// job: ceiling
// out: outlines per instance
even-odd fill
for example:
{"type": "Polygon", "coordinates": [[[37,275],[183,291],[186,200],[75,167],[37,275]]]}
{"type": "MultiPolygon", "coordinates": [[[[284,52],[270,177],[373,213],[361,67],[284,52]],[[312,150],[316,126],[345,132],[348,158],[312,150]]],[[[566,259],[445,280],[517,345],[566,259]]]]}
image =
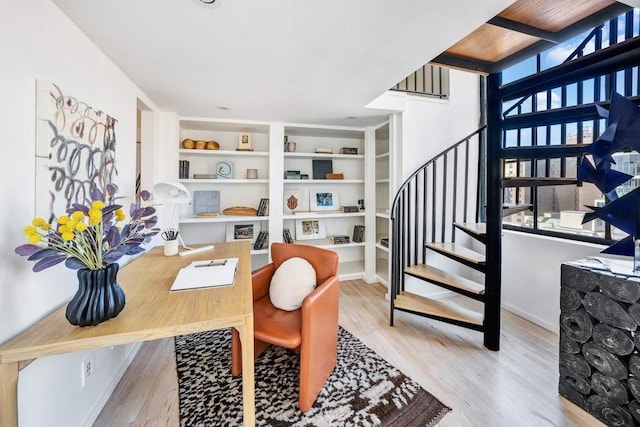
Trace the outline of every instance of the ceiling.
{"type": "Polygon", "coordinates": [[[459,0],[453,1],[413,0],[328,0],[322,1],[280,0],[273,2],[257,0],[216,0],[212,6],[195,0],[52,0],[161,110],[177,112],[180,116],[194,116],[352,126],[362,126],[381,123],[385,118],[384,111],[363,108],[372,100],[503,10],[512,0],[459,0]]]}
{"type": "Polygon", "coordinates": [[[436,63],[486,73],[497,72],[577,35],[626,12],[633,5],[637,6],[638,0],[625,0],[628,5],[611,0],[518,0],[497,15],[454,44],[432,61],[436,63]]]}

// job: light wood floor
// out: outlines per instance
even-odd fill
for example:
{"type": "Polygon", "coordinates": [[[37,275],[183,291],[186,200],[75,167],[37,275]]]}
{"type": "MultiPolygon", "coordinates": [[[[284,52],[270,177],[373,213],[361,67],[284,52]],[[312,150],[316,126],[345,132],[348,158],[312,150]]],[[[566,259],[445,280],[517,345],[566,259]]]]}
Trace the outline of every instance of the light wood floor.
{"type": "MultiPolygon", "coordinates": [[[[557,392],[558,368],[558,336],[504,310],[502,321],[501,351],[497,352],[486,350],[482,345],[482,333],[472,331],[396,311],[394,328],[388,326],[389,305],[384,296],[386,289],[379,284],[371,285],[359,280],[341,282],[340,324],[371,348],[453,409],[439,425],[443,427],[480,426],[602,426],[579,408],[560,397],[557,392]]],[[[178,426],[178,400],[173,338],[144,343],[140,350],[96,421],[95,426],[178,426]]]]}

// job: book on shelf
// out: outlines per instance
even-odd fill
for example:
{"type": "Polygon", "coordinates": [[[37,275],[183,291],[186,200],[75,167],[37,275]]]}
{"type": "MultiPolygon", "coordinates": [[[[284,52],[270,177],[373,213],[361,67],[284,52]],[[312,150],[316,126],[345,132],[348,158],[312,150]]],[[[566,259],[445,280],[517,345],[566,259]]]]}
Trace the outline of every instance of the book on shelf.
{"type": "Polygon", "coordinates": [[[264,216],[268,215],[269,199],[267,198],[261,198],[257,212],[257,216],[264,216]]]}
{"type": "Polygon", "coordinates": [[[267,231],[261,230],[263,231],[260,231],[254,243],[254,245],[253,249],[256,250],[266,249],[268,245],[268,231],[267,231]]]}
{"type": "Polygon", "coordinates": [[[189,177],[189,161],[185,160],[180,160],[179,163],[179,179],[188,179],[189,177]]]}
{"type": "Polygon", "coordinates": [[[332,244],[346,244],[350,243],[350,239],[348,235],[333,235],[329,236],[329,239],[332,244]]]}
{"type": "Polygon", "coordinates": [[[289,229],[288,228],[284,228],[283,231],[283,242],[288,244],[292,244],[293,242],[293,240],[289,229]]]}
{"type": "Polygon", "coordinates": [[[312,175],[313,179],[326,179],[326,175],[333,173],[333,164],[331,159],[312,159],[312,175]]]}
{"type": "Polygon", "coordinates": [[[315,148],[315,153],[322,154],[332,154],[333,152],[331,148],[330,148],[318,147],[320,148],[315,148]]]}
{"type": "Polygon", "coordinates": [[[363,225],[354,225],[353,237],[352,239],[354,243],[360,243],[364,242],[364,236],[365,226],[363,225]]]}
{"type": "Polygon", "coordinates": [[[381,238],[380,243],[382,246],[388,248],[389,246],[389,239],[387,238],[381,238]]]}
{"type": "Polygon", "coordinates": [[[195,179],[216,179],[216,175],[214,174],[194,174],[193,177],[195,179]]]}
{"type": "Polygon", "coordinates": [[[342,147],[340,150],[340,154],[348,154],[357,155],[358,153],[358,148],[356,147],[342,147]]]}

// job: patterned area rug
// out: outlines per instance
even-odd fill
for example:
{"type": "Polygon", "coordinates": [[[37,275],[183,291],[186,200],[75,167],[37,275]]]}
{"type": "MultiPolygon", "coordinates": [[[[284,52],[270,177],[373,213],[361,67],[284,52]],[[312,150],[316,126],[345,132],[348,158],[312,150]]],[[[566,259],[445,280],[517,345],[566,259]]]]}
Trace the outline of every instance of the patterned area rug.
{"type": "MultiPolygon", "coordinates": [[[[304,414],[298,410],[298,356],[296,352],[271,345],[256,361],[255,375],[256,425],[279,426],[434,426],[451,410],[416,383],[384,360],[347,331],[340,327],[337,365],[311,409],[304,414]]],[[[230,373],[230,331],[227,329],[175,337],[178,376],[181,426],[242,426],[242,376],[232,377],[230,373]]]]}

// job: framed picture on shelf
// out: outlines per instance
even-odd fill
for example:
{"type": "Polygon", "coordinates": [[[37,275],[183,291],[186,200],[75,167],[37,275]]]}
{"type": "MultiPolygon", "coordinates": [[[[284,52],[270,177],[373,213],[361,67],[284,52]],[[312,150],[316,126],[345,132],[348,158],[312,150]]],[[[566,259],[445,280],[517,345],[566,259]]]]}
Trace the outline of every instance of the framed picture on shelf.
{"type": "Polygon", "coordinates": [[[242,151],[254,151],[252,150],[251,139],[251,134],[249,133],[241,133],[238,138],[238,145],[237,150],[242,151]]]}
{"type": "Polygon", "coordinates": [[[334,190],[330,189],[311,189],[309,198],[310,200],[309,206],[311,211],[336,211],[340,209],[339,196],[338,192],[334,190]]]}
{"type": "Polygon", "coordinates": [[[291,188],[285,188],[284,193],[284,207],[283,211],[285,215],[287,214],[291,214],[295,212],[309,211],[309,190],[306,188],[301,188],[293,187],[291,188]]]}
{"type": "Polygon", "coordinates": [[[220,191],[193,191],[193,212],[195,215],[204,216],[216,214],[220,212],[220,191]]]}
{"type": "Polygon", "coordinates": [[[244,221],[240,222],[233,222],[227,223],[226,230],[226,242],[241,241],[249,241],[254,243],[261,229],[260,226],[260,222],[256,221],[244,221]]]}
{"type": "Polygon", "coordinates": [[[299,219],[295,220],[296,234],[296,240],[322,239],[326,237],[326,232],[325,227],[324,220],[316,219],[299,219]]]}

